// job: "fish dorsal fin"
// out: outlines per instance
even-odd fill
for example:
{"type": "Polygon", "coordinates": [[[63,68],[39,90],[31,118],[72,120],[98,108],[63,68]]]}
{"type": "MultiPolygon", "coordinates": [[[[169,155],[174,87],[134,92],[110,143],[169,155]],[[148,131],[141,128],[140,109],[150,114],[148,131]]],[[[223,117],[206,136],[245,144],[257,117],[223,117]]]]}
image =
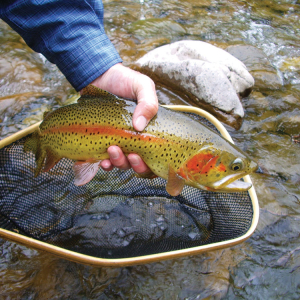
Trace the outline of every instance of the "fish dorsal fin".
{"type": "Polygon", "coordinates": [[[116,99],[120,99],[115,95],[99,88],[95,86],[90,84],[81,90],[81,97],[78,101],[79,103],[82,99],[83,100],[86,98],[100,98],[109,100],[116,99]]]}
{"type": "Polygon", "coordinates": [[[179,175],[177,174],[171,166],[169,166],[168,180],[167,182],[166,189],[168,193],[172,196],[176,196],[180,194],[185,184],[185,180],[179,175]]]}
{"type": "Polygon", "coordinates": [[[43,114],[43,120],[52,112],[50,111],[45,111],[43,114]]]}

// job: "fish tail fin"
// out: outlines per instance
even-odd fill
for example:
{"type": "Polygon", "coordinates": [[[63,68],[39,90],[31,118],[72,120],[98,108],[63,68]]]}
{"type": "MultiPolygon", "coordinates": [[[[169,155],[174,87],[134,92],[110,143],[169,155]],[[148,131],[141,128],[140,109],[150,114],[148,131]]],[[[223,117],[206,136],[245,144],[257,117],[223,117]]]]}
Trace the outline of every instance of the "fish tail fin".
{"type": "Polygon", "coordinates": [[[43,151],[41,147],[39,132],[37,130],[27,137],[27,138],[24,144],[24,152],[28,152],[31,151],[35,154],[36,166],[37,164],[34,174],[34,176],[37,177],[41,171],[41,170],[43,166],[46,155],[46,151],[43,151]]]}
{"type": "Polygon", "coordinates": [[[37,151],[39,146],[39,135],[37,130],[36,130],[26,138],[24,145],[24,152],[27,152],[32,151],[35,155],[37,151]]]}

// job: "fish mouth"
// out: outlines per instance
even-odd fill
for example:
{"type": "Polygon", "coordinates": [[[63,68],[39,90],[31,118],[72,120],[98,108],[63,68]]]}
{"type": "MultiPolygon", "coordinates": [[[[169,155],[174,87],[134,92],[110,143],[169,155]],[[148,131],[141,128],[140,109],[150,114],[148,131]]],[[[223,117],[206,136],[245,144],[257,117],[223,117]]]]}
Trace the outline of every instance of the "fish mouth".
{"type": "Polygon", "coordinates": [[[252,186],[252,184],[250,183],[239,180],[244,174],[232,174],[216,182],[212,185],[212,190],[218,191],[223,192],[221,191],[228,192],[241,192],[249,190],[252,186]]]}
{"type": "Polygon", "coordinates": [[[248,174],[257,170],[258,166],[256,162],[252,161],[250,162],[249,168],[250,172],[242,172],[234,174],[229,175],[218,181],[212,184],[212,187],[208,189],[223,192],[241,192],[248,191],[252,186],[252,184],[244,181],[238,180],[240,179],[244,176],[248,174]]]}
{"type": "Polygon", "coordinates": [[[217,189],[218,191],[231,192],[241,192],[248,191],[252,186],[252,184],[250,183],[239,180],[237,180],[231,183],[226,186],[222,187],[221,189],[217,189]]]}

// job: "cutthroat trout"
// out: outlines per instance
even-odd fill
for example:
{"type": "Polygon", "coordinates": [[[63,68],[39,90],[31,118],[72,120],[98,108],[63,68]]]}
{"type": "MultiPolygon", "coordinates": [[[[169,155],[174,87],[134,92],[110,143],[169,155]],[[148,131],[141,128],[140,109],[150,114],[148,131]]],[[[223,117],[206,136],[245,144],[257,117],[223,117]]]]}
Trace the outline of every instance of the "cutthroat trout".
{"type": "Polygon", "coordinates": [[[245,153],[204,125],[183,113],[160,107],[157,114],[149,123],[143,132],[136,132],[132,125],[132,116],[137,103],[133,101],[123,99],[90,85],[84,89],[81,97],[77,103],[62,107],[52,112],[45,114],[44,119],[39,127],[25,142],[23,151],[31,151],[35,154],[37,166],[35,170],[35,177],[42,171],[47,172],[63,157],[74,160],[75,185],[82,185],[90,181],[95,175],[100,167],[100,161],[109,158],[107,150],[110,145],[118,145],[125,154],[134,153],[138,154],[150,168],[154,174],[167,180],[166,189],[170,195],[177,196],[186,184],[199,189],[220,192],[235,192],[248,190],[252,185],[238,179],[256,170],[257,166],[245,153]]]}

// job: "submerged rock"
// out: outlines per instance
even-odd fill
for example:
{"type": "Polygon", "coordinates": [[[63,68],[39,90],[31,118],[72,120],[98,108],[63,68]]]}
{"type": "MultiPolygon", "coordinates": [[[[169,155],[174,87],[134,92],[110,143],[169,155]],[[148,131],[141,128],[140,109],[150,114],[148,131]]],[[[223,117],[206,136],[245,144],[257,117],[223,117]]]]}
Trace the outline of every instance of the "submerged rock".
{"type": "Polygon", "coordinates": [[[275,67],[271,63],[263,51],[253,46],[247,45],[235,45],[227,48],[226,51],[244,63],[251,74],[255,80],[255,87],[262,88],[274,89],[278,89],[282,87],[283,83],[275,67]]]}
{"type": "Polygon", "coordinates": [[[205,109],[216,116],[222,121],[238,129],[241,125],[244,112],[239,96],[244,96],[249,94],[254,84],[254,79],[248,72],[244,64],[230,54],[223,50],[207,43],[199,41],[180,41],[154,49],[138,60],[135,66],[135,68],[151,77],[158,85],[165,86],[183,97],[187,100],[191,100],[193,105],[197,105],[205,109]]]}
{"type": "Polygon", "coordinates": [[[283,72],[295,71],[298,72],[300,71],[300,57],[289,57],[291,58],[286,58],[282,63],[280,67],[280,70],[283,72]]]}
{"type": "Polygon", "coordinates": [[[186,30],[179,24],[177,22],[162,18],[151,18],[153,19],[139,20],[130,24],[127,28],[130,34],[132,34],[137,38],[141,40],[157,37],[171,38],[175,36],[175,37],[186,34],[186,30]]]}
{"type": "Polygon", "coordinates": [[[296,111],[284,113],[278,121],[277,131],[280,132],[293,136],[295,135],[299,135],[300,131],[300,119],[299,110],[294,110],[296,111]]]}

